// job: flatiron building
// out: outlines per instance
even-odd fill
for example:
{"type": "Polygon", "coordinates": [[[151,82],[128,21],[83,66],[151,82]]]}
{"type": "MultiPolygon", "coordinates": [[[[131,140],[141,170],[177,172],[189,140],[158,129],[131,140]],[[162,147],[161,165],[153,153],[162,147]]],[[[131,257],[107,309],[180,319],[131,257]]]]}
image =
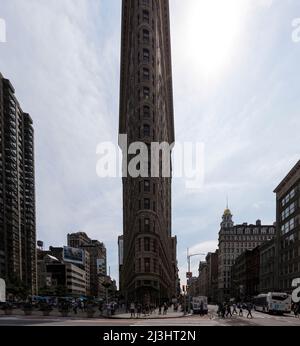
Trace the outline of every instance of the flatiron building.
{"type": "MultiPolygon", "coordinates": [[[[152,142],[173,144],[174,140],[174,123],[170,35],[169,0],[123,0],[122,5],[121,75],[120,92],[120,109],[119,134],[127,134],[127,146],[136,142],[145,143],[149,149],[152,142]]],[[[163,177],[160,170],[159,176],[155,178],[148,174],[148,178],[143,176],[133,177],[129,174],[123,178],[123,248],[122,269],[120,277],[120,285],[123,295],[127,302],[138,302],[144,304],[157,304],[169,301],[176,296],[178,289],[178,277],[176,253],[177,239],[172,236],[171,213],[171,177],[163,177]]]]}

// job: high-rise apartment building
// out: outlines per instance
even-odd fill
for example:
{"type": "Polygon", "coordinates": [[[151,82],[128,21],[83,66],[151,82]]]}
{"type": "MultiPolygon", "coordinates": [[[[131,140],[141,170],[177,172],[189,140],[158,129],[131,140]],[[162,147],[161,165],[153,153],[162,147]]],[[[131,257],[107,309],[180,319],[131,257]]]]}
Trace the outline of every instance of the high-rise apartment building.
{"type": "Polygon", "coordinates": [[[13,285],[21,284],[31,293],[35,294],[37,289],[36,264],[36,227],[35,204],[35,185],[34,162],[34,132],[31,119],[29,114],[23,112],[15,95],[15,91],[11,83],[0,74],[0,276],[13,285]]]}
{"type": "MultiPolygon", "coordinates": [[[[120,100],[120,122],[119,133],[127,136],[127,147],[138,141],[146,144],[149,150],[152,142],[173,144],[174,140],[174,125],[171,56],[169,5],[169,0],[122,0],[122,34],[120,100]]],[[[176,238],[171,235],[171,177],[162,177],[160,164],[159,177],[150,177],[151,158],[148,162],[148,174],[145,178],[142,173],[137,177],[133,177],[128,174],[123,179],[123,211],[124,259],[120,285],[126,300],[158,303],[163,300],[170,300],[176,293],[178,282],[176,254],[176,238]]],[[[126,153],[122,147],[125,165],[127,168],[126,153]]]]}
{"type": "Polygon", "coordinates": [[[300,160],[298,162],[281,182],[275,190],[277,206],[277,235],[276,239],[277,259],[276,265],[277,269],[275,282],[278,282],[278,289],[282,291],[290,292],[293,290],[292,285],[292,280],[300,277],[300,197],[300,160]]]}
{"type": "Polygon", "coordinates": [[[265,242],[275,237],[275,225],[263,225],[259,219],[255,225],[246,223],[238,225],[234,225],[231,211],[227,208],[224,213],[221,224],[219,235],[218,273],[218,299],[220,302],[231,297],[232,289],[232,284],[231,269],[237,258],[247,250],[252,250],[258,246],[262,245],[265,242]]]}

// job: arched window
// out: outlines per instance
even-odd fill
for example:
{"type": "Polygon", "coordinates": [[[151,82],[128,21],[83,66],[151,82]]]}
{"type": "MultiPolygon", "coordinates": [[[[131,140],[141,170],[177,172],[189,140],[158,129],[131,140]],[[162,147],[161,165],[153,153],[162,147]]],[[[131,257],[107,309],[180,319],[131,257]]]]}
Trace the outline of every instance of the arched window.
{"type": "Polygon", "coordinates": [[[150,39],[150,34],[149,30],[145,29],[143,29],[143,42],[145,43],[149,43],[150,39]]]}
{"type": "Polygon", "coordinates": [[[148,124],[144,124],[143,129],[143,133],[145,137],[150,137],[150,126],[148,124]]]}
{"type": "Polygon", "coordinates": [[[143,108],[143,116],[146,118],[150,118],[150,107],[147,105],[146,104],[143,108]]]}

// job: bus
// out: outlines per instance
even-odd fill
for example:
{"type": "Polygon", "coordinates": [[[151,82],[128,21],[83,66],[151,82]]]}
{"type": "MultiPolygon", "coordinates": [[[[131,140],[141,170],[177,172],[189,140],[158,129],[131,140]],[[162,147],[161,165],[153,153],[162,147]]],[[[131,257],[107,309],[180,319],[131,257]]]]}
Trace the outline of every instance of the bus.
{"type": "Polygon", "coordinates": [[[271,292],[267,294],[261,294],[254,298],[253,302],[254,304],[255,311],[258,311],[273,314],[278,314],[291,313],[291,308],[292,300],[290,295],[286,293],[277,293],[271,292]]]}

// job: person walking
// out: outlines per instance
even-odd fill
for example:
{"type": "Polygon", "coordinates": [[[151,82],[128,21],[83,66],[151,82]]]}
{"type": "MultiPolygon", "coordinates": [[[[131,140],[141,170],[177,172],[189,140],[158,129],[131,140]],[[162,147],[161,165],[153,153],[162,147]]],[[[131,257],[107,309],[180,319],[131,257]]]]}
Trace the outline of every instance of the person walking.
{"type": "Polygon", "coordinates": [[[247,312],[248,310],[247,318],[253,319],[252,311],[252,307],[253,308],[251,303],[250,302],[247,306],[247,312]]]}
{"type": "Polygon", "coordinates": [[[226,307],[225,302],[222,306],[222,312],[221,310],[222,316],[222,318],[225,319],[226,309],[226,307]]]}
{"type": "Polygon", "coordinates": [[[243,317],[243,307],[241,303],[239,306],[239,317],[243,317]]]}
{"type": "Polygon", "coordinates": [[[141,316],[142,311],[142,307],[141,304],[138,304],[137,309],[137,318],[139,319],[141,316]]]}
{"type": "Polygon", "coordinates": [[[295,318],[299,318],[299,316],[300,310],[299,312],[300,307],[300,303],[295,303],[294,306],[294,312],[295,318]]]}
{"type": "Polygon", "coordinates": [[[237,315],[238,314],[237,310],[237,306],[234,302],[233,306],[233,310],[232,315],[235,315],[233,314],[237,315]]]}
{"type": "Polygon", "coordinates": [[[78,305],[76,301],[74,302],[73,303],[73,311],[75,315],[77,315],[77,311],[78,305]]]}
{"type": "Polygon", "coordinates": [[[229,303],[228,302],[226,310],[227,312],[226,313],[226,317],[230,316],[231,319],[232,316],[231,307],[229,303]]]}
{"type": "Polygon", "coordinates": [[[135,304],[133,302],[130,304],[130,308],[131,318],[135,318],[135,304]]]}
{"type": "Polygon", "coordinates": [[[204,306],[203,301],[201,301],[200,308],[200,316],[203,317],[204,313],[204,306]]]}
{"type": "Polygon", "coordinates": [[[162,314],[167,315],[168,310],[168,306],[167,303],[164,303],[164,313],[162,314]]]}

